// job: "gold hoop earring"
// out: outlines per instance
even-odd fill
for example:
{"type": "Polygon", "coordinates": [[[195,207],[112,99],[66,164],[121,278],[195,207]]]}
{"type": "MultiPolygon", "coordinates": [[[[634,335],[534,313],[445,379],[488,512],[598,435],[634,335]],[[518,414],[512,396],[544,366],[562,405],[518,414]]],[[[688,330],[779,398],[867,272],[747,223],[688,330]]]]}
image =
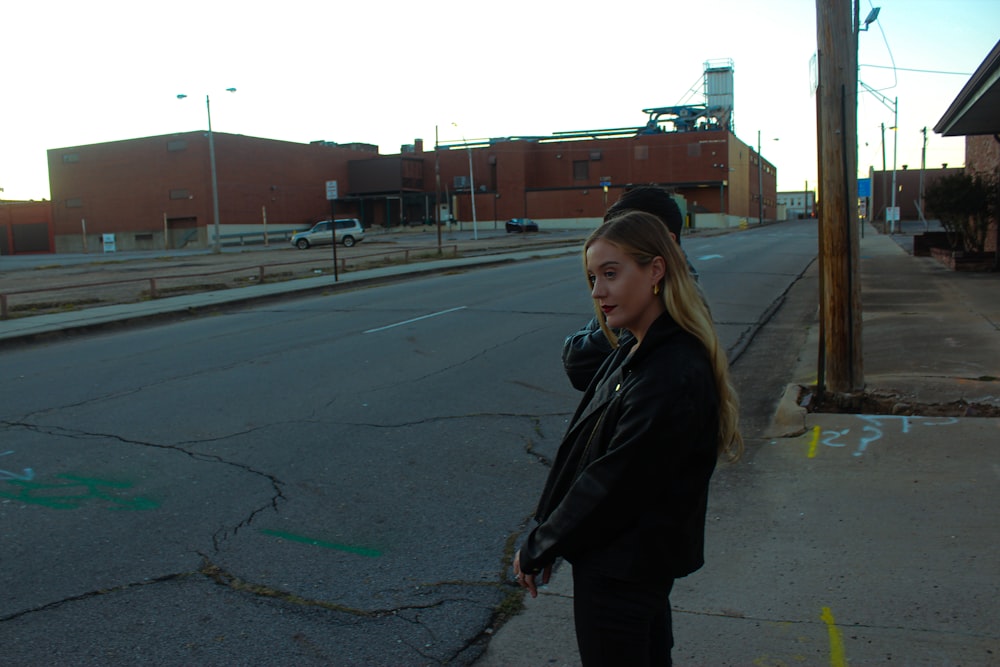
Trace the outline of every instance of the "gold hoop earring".
{"type": "Polygon", "coordinates": [[[658,284],[654,284],[653,289],[654,296],[655,295],[659,295],[660,291],[660,288],[658,284]]]}

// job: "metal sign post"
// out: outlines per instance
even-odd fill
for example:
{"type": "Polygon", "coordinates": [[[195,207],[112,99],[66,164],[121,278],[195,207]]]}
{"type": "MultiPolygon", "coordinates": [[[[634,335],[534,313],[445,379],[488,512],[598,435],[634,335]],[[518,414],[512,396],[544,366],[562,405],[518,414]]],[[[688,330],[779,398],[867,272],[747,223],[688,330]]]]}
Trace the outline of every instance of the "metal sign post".
{"type": "Polygon", "coordinates": [[[335,277],[335,282],[339,282],[338,261],[337,252],[335,202],[338,196],[338,185],[336,180],[326,181],[326,196],[330,203],[330,224],[332,239],[334,273],[335,277]]]}

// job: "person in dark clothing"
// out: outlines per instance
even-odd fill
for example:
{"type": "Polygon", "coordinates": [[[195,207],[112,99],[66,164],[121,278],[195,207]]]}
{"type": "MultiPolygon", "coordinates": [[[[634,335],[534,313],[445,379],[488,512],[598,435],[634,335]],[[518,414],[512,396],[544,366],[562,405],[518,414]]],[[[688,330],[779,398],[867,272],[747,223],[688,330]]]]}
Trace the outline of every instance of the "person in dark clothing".
{"type": "MultiPolygon", "coordinates": [[[[564,368],[574,388],[583,391],[612,349],[611,344],[602,332],[597,319],[593,317],[584,327],[565,338],[562,354],[564,368]]],[[[627,189],[608,210],[604,219],[606,221],[625,211],[636,210],[647,212],[661,220],[679,247],[683,221],[683,216],[672,194],[660,186],[645,185],[627,189]]],[[[699,274],[684,255],[685,262],[692,277],[697,281],[699,274]]]]}
{"type": "Polygon", "coordinates": [[[729,380],[728,361],[680,249],[657,216],[632,210],[610,219],[593,232],[584,245],[584,261],[599,326],[612,349],[586,389],[557,452],[534,516],[537,524],[528,534],[514,558],[513,568],[519,582],[534,598],[539,583],[547,583],[555,559],[563,557],[573,565],[575,626],[583,666],[670,664],[672,637],[669,596],[674,580],[698,570],[704,562],[704,531],[709,482],[719,456],[735,461],[743,449],[738,427],[738,401],[729,380]]]}

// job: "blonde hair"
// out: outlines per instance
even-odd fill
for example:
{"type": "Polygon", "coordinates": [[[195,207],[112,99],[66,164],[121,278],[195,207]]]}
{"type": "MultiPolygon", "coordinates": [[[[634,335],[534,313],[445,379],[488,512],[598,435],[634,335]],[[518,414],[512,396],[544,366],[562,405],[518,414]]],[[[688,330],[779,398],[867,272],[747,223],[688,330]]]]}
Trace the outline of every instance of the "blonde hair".
{"type": "MultiPolygon", "coordinates": [[[[611,218],[591,233],[584,245],[584,266],[586,274],[586,252],[593,243],[600,239],[617,247],[642,266],[649,264],[655,257],[661,257],[665,264],[665,275],[659,284],[660,295],[668,312],[680,327],[697,338],[707,351],[712,367],[719,400],[718,455],[731,462],[737,461],[743,453],[743,440],[739,428],[739,400],[730,379],[728,358],[719,341],[709,310],[688,269],[687,262],[675,240],[671,237],[663,223],[655,215],[631,209],[611,218]]],[[[605,317],[595,299],[594,306],[598,322],[613,347],[618,347],[618,335],[607,326],[605,317]]]]}

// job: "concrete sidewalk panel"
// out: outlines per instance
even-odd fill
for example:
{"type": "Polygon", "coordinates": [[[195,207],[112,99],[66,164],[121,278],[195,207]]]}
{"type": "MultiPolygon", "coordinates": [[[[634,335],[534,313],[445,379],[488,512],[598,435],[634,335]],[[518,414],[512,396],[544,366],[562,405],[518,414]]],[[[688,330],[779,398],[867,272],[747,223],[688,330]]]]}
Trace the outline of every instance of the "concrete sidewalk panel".
{"type": "Polygon", "coordinates": [[[691,578],[678,581],[673,598],[676,613],[677,664],[888,664],[980,665],[1000,662],[1000,632],[996,623],[995,599],[1000,598],[1000,545],[995,536],[1000,517],[1000,420],[885,416],[809,414],[805,434],[771,441],[742,465],[753,469],[722,471],[710,512],[706,567],[691,578]]]}

